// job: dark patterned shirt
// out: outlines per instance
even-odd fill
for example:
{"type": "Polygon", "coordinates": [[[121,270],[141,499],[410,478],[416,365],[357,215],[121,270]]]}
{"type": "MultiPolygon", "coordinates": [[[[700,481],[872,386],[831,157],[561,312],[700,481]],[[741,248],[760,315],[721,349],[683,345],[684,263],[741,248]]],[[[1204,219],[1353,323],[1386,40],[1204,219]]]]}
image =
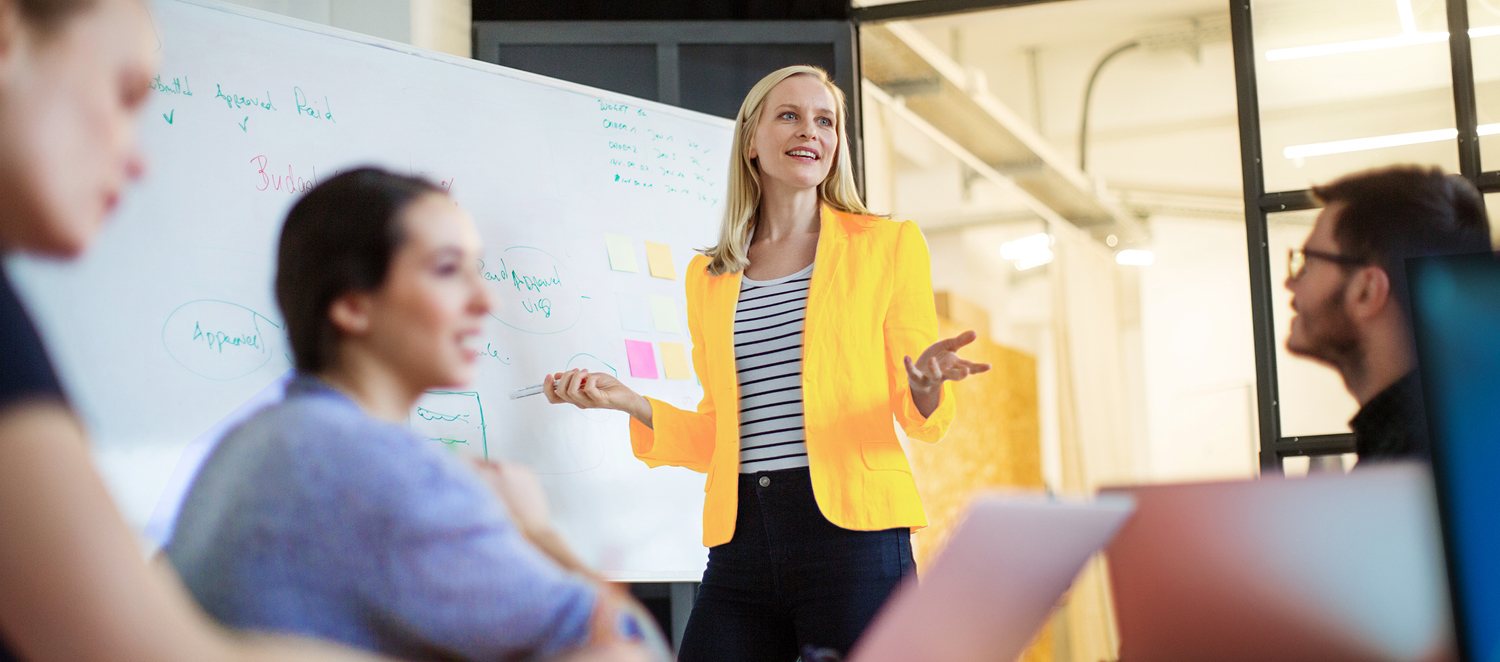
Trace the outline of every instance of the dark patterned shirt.
{"type": "Polygon", "coordinates": [[[1362,464],[1388,460],[1409,459],[1429,460],[1430,454],[1427,423],[1421,385],[1417,372],[1413,370],[1367,402],[1350,422],[1356,441],[1356,448],[1362,464]]]}

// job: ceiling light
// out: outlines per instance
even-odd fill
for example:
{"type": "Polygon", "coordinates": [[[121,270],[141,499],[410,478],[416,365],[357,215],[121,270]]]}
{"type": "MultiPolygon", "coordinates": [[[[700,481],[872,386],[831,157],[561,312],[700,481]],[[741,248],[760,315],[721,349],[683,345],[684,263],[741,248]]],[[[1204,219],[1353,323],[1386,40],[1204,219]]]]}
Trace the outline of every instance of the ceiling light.
{"type": "MultiPolygon", "coordinates": [[[[1417,30],[1415,13],[1409,0],[1396,0],[1396,7],[1401,25],[1401,34],[1397,36],[1318,45],[1267,50],[1266,55],[1268,61],[1275,61],[1347,53],[1440,42],[1448,39],[1449,33],[1445,31],[1421,32],[1417,30]]],[[[1468,29],[1470,39],[1500,35],[1500,25],[1468,29]]]]}
{"type": "Polygon", "coordinates": [[[1440,42],[1448,39],[1448,32],[1417,32],[1390,37],[1317,45],[1268,50],[1265,57],[1269,61],[1277,61],[1390,48],[1440,42]]]}
{"type": "Polygon", "coordinates": [[[1450,140],[1456,138],[1458,131],[1454,129],[1433,130],[1345,140],[1294,146],[1290,146],[1284,149],[1284,156],[1289,159],[1293,159],[1366,150],[1450,140]]]}
{"type": "Polygon", "coordinates": [[[1001,244],[1000,254],[1003,259],[1016,260],[1016,268],[1023,271],[1050,263],[1053,259],[1054,255],[1050,248],[1052,244],[1052,237],[1045,233],[1039,233],[1001,244]]]}
{"type": "Polygon", "coordinates": [[[1148,266],[1154,263],[1155,257],[1153,252],[1148,250],[1134,249],[1127,249],[1116,252],[1116,262],[1121,265],[1136,266],[1148,266]]]}
{"type": "Polygon", "coordinates": [[[1052,242],[1049,234],[1039,233],[1019,239],[1003,243],[1000,248],[1001,257],[1007,259],[1022,259],[1028,256],[1036,254],[1042,251],[1049,251],[1052,242]]]}
{"type": "MultiPolygon", "coordinates": [[[[1271,61],[1279,61],[1328,55],[1349,53],[1441,42],[1448,39],[1449,33],[1445,31],[1437,32],[1408,32],[1397,36],[1318,45],[1266,50],[1266,60],[1271,61]]],[[[1468,32],[1471,39],[1500,35],[1500,26],[1489,26],[1478,28],[1471,28],[1468,32]]]]}
{"type": "MultiPolygon", "coordinates": [[[[1287,147],[1282,151],[1286,159],[1299,159],[1308,157],[1443,141],[1456,139],[1458,133],[1456,129],[1442,129],[1425,131],[1292,146],[1287,147]]],[[[1500,123],[1477,126],[1477,133],[1481,136],[1500,134],[1500,123]]]]}
{"type": "Polygon", "coordinates": [[[1016,261],[1016,267],[1018,271],[1023,271],[1048,264],[1054,259],[1054,254],[1049,250],[1024,259],[1016,261]]]}
{"type": "Polygon", "coordinates": [[[1397,0],[1397,8],[1400,21],[1402,25],[1403,33],[1409,34],[1416,31],[1415,16],[1411,5],[1410,0],[1397,0]]]}

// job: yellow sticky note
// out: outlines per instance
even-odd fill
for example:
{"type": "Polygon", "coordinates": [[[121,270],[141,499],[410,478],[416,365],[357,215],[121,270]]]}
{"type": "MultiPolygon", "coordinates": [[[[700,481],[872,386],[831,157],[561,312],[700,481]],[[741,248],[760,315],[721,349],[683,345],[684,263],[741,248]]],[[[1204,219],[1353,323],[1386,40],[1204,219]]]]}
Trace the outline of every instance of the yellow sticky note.
{"type": "Polygon", "coordinates": [[[605,235],[611,270],[634,273],[638,272],[637,262],[631,239],[626,236],[614,234],[605,235]]]}
{"type": "Polygon", "coordinates": [[[660,342],[659,345],[666,379],[690,379],[692,375],[685,353],[684,343],[670,342],[660,342]]]}
{"type": "Polygon", "coordinates": [[[647,241],[645,242],[650,274],[651,276],[666,279],[675,280],[675,270],[672,259],[670,246],[647,241]]]}
{"type": "Polygon", "coordinates": [[[676,306],[674,301],[670,296],[656,295],[650,295],[649,300],[655,329],[660,332],[667,333],[680,333],[681,329],[679,324],[676,306]]]}

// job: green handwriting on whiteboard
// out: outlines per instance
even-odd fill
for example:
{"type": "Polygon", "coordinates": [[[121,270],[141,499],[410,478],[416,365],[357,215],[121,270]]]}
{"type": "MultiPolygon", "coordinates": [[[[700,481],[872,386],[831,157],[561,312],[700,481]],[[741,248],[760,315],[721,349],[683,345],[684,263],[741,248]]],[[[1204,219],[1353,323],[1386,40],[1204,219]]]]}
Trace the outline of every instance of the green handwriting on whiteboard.
{"type": "Polygon", "coordinates": [[[421,407],[417,407],[417,415],[424,420],[431,421],[439,421],[448,422],[463,421],[467,422],[469,418],[469,414],[454,414],[450,415],[437,412],[421,407]]]}
{"type": "Polygon", "coordinates": [[[327,96],[323,96],[321,105],[315,100],[310,100],[300,87],[294,86],[293,91],[295,104],[298,115],[317,119],[321,119],[336,123],[327,96]]]}
{"type": "Polygon", "coordinates": [[[534,247],[514,246],[504,250],[496,261],[480,264],[480,274],[497,296],[497,304],[491,311],[490,315],[513,329],[536,334],[552,334],[571,328],[581,316],[583,296],[567,267],[550,254],[534,247]]]}
{"type": "Polygon", "coordinates": [[[269,91],[266,92],[263,100],[258,97],[247,97],[239,94],[227,93],[223,90],[221,84],[216,84],[216,98],[224,101],[229,109],[235,109],[253,107],[271,111],[278,110],[271,100],[269,91]]]}
{"type": "Polygon", "coordinates": [[[197,300],[183,304],[170,313],[163,325],[162,340],[167,353],[180,365],[195,374],[212,380],[225,381],[239,378],[253,373],[270,361],[274,354],[268,334],[274,334],[279,343],[281,326],[253,310],[233,303],[214,300],[197,300]]]}
{"type": "Polygon", "coordinates": [[[720,199],[717,193],[719,178],[715,176],[711,150],[695,140],[660,131],[653,127],[624,122],[620,116],[628,116],[631,109],[628,105],[599,100],[599,109],[605,116],[601,121],[606,135],[604,145],[607,156],[609,183],[651,194],[662,194],[670,198],[710,206],[717,205],[720,199]]]}
{"type": "Polygon", "coordinates": [[[422,395],[413,415],[408,418],[409,428],[426,439],[440,442],[455,450],[459,446],[477,450],[487,458],[487,443],[483,410],[479,394],[475,392],[441,391],[429,391],[422,395]],[[471,444],[471,440],[480,442],[477,448],[471,444]]]}
{"type": "Polygon", "coordinates": [[[151,89],[161,93],[172,95],[193,96],[190,84],[186,76],[178,78],[175,77],[169,81],[164,82],[161,75],[157,75],[153,80],[151,84],[151,89]]]}

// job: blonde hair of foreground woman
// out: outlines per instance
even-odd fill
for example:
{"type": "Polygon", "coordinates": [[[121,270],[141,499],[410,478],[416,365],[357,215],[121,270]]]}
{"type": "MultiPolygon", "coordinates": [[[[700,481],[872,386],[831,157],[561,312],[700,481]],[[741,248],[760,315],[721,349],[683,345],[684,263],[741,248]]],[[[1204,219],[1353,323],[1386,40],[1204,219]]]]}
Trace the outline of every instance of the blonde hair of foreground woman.
{"type": "Polygon", "coordinates": [[[703,251],[710,259],[707,270],[713,276],[741,271],[749,265],[748,249],[757,219],[762,193],[758,167],[748,155],[757,131],[766,97],[780,83],[794,76],[811,76],[823,83],[834,100],[838,145],[833,166],[827,177],[817,188],[821,203],[841,212],[875,216],[861,201],[854,180],[852,161],[848,151],[846,102],[842,92],[821,68],[805,65],[784,67],[766,76],[749,91],[737,114],[729,167],[729,185],[724,216],[718,244],[703,251]]]}

